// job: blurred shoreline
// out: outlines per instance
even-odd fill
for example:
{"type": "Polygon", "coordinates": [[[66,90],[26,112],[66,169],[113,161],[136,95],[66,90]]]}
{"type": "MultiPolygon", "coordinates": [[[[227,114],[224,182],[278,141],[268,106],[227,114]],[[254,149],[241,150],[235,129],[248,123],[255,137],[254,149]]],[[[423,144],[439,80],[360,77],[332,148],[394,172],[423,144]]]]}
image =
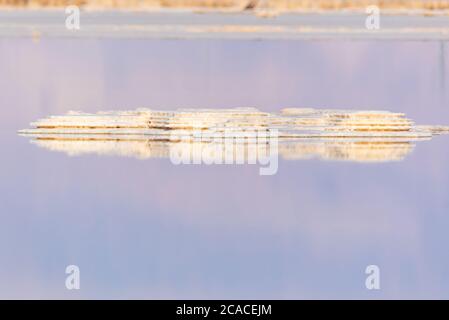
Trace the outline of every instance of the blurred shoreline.
{"type": "Polygon", "coordinates": [[[0,10],[0,37],[27,38],[39,39],[44,37],[59,38],[76,38],[167,39],[232,39],[255,40],[333,39],[354,40],[410,40],[425,41],[432,40],[445,41],[449,40],[449,17],[445,15],[382,15],[379,30],[370,30],[366,28],[365,23],[367,17],[366,13],[341,11],[337,12],[305,13],[291,12],[263,18],[255,14],[244,12],[199,12],[177,9],[163,9],[152,11],[134,11],[113,9],[98,11],[82,10],[80,30],[68,30],[65,23],[66,15],[64,8],[32,10],[28,9],[14,10],[0,10]]]}
{"type": "Polygon", "coordinates": [[[208,0],[0,0],[0,10],[30,9],[34,10],[62,8],[71,5],[76,5],[87,11],[116,10],[147,11],[170,10],[185,10],[199,12],[234,12],[245,11],[259,13],[268,11],[273,15],[292,12],[333,12],[337,11],[344,12],[365,12],[366,8],[373,5],[377,6],[385,13],[400,14],[449,15],[449,0],[331,0],[208,0]]]}

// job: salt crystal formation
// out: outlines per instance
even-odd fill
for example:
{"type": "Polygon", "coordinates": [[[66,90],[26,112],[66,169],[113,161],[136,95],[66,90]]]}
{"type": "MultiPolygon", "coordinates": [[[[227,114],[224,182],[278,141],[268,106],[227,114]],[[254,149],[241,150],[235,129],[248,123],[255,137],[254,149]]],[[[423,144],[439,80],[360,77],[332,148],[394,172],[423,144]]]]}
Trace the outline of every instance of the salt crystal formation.
{"type": "MultiPolygon", "coordinates": [[[[22,134],[33,138],[32,142],[50,150],[65,152],[70,155],[93,154],[128,156],[144,159],[151,158],[168,158],[173,147],[190,149],[206,147],[218,142],[203,137],[221,135],[230,139],[242,132],[256,131],[269,132],[276,130],[278,139],[277,153],[285,159],[298,159],[317,158],[327,160],[342,160],[364,162],[399,161],[412,151],[417,141],[430,139],[435,135],[449,132],[449,127],[435,126],[417,126],[403,114],[381,111],[324,110],[304,108],[286,108],[277,113],[262,112],[254,108],[237,108],[235,109],[181,109],[174,111],[160,111],[145,109],[139,109],[135,111],[103,112],[92,114],[77,112],[71,112],[63,116],[51,116],[30,124],[35,128],[18,131],[22,134]],[[195,135],[200,132],[203,139],[196,139],[195,135]]],[[[248,139],[242,143],[248,148],[258,148],[248,139]]]]}

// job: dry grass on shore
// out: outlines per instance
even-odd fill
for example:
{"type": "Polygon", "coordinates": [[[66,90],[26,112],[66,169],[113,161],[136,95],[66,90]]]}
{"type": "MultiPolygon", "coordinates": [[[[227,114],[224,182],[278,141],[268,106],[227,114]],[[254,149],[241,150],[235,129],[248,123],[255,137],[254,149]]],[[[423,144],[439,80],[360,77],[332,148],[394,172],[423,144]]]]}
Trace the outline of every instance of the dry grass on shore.
{"type": "Polygon", "coordinates": [[[271,8],[281,10],[328,10],[351,9],[362,9],[369,5],[377,5],[383,9],[400,9],[442,10],[449,9],[449,0],[0,0],[0,6],[27,7],[58,7],[70,5],[75,5],[102,8],[123,8],[136,9],[144,7],[151,8],[165,7],[172,8],[246,8],[251,2],[251,6],[266,8],[271,8]]]}

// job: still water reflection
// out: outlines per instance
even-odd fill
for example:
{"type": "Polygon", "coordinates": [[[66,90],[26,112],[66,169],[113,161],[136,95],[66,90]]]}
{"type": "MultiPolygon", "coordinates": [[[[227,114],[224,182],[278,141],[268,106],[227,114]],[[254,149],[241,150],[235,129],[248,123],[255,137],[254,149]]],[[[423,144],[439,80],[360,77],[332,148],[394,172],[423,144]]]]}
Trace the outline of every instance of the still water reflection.
{"type": "Polygon", "coordinates": [[[0,171],[0,298],[323,298],[447,298],[449,294],[449,256],[447,252],[449,217],[449,140],[444,135],[422,143],[401,162],[367,163],[280,160],[278,174],[261,177],[253,166],[173,166],[170,162],[158,159],[143,161],[131,157],[102,157],[92,154],[76,157],[35,147],[15,133],[35,119],[76,109],[90,112],[148,107],[171,109],[178,107],[239,107],[256,106],[269,112],[287,106],[365,109],[383,109],[405,113],[420,124],[449,124],[447,48],[439,42],[245,41],[42,40],[37,43],[27,39],[5,39],[0,39],[0,84],[2,165],[0,171]],[[81,291],[65,290],[65,266],[75,264],[81,268],[81,291]],[[365,290],[365,266],[377,264],[381,271],[381,291],[365,290]]]}

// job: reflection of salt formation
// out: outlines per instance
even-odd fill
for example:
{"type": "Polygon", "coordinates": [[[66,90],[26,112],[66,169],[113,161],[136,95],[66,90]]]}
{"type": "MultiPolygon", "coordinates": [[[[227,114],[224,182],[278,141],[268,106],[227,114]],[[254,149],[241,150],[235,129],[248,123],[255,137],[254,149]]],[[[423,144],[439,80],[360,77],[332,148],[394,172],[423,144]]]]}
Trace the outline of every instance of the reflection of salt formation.
{"type": "MultiPolygon", "coordinates": [[[[191,142],[193,143],[144,140],[112,140],[90,139],[68,139],[60,136],[48,139],[40,137],[32,142],[39,146],[54,151],[64,152],[72,156],[92,154],[135,157],[140,159],[157,158],[169,158],[172,149],[188,149],[187,153],[192,154],[192,163],[200,162],[200,159],[195,159],[194,149],[200,149],[201,163],[212,163],[214,158],[207,159],[208,152],[211,148],[211,143],[191,142]]],[[[325,160],[342,160],[362,162],[371,162],[394,161],[402,160],[414,147],[413,143],[406,141],[399,142],[383,141],[356,141],[352,142],[338,141],[301,141],[287,142],[279,142],[279,154],[283,159],[292,160],[317,158],[325,160]]],[[[267,150],[256,145],[241,145],[247,160],[247,155],[253,153],[259,158],[261,153],[265,156],[267,150]]],[[[225,150],[225,144],[217,146],[225,150]]]]}
{"type": "Polygon", "coordinates": [[[288,143],[284,145],[280,145],[280,153],[285,159],[292,160],[315,158],[326,160],[339,160],[359,162],[375,162],[398,161],[402,160],[413,150],[414,146],[413,142],[369,141],[339,142],[337,141],[329,142],[317,141],[306,143],[288,143]]]}
{"type": "MultiPolygon", "coordinates": [[[[429,139],[434,135],[448,131],[447,127],[416,126],[402,114],[378,111],[355,111],[298,109],[294,108],[284,109],[279,113],[265,113],[252,108],[235,109],[159,111],[145,110],[91,114],[72,112],[65,116],[52,116],[33,123],[34,129],[23,130],[19,133],[34,137],[38,145],[52,150],[65,152],[71,155],[78,155],[91,153],[126,156],[141,158],[169,158],[171,150],[197,150],[204,157],[208,158],[208,150],[227,147],[224,141],[212,141],[203,138],[206,136],[225,136],[231,139],[239,133],[254,130],[268,132],[274,129],[278,131],[279,144],[277,152],[285,159],[319,158],[324,159],[358,161],[384,161],[401,160],[412,150],[415,141],[429,139]],[[202,141],[195,138],[199,131],[203,137],[202,141]]],[[[265,149],[253,141],[245,140],[241,143],[234,144],[234,148],[243,148],[246,155],[265,152],[265,149]]]]}

